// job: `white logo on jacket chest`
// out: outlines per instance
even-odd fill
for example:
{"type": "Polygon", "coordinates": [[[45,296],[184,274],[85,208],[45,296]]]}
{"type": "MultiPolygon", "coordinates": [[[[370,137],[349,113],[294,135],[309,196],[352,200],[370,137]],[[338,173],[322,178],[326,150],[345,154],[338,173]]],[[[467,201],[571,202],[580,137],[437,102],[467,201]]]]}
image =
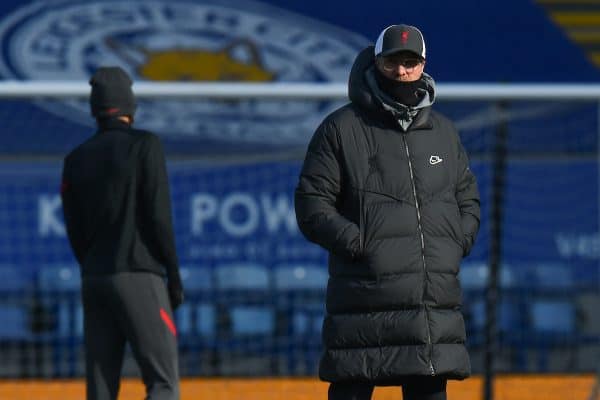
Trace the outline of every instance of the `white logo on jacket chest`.
{"type": "Polygon", "coordinates": [[[440,163],[444,160],[442,158],[436,155],[432,155],[429,160],[429,162],[431,165],[435,165],[440,163]]]}

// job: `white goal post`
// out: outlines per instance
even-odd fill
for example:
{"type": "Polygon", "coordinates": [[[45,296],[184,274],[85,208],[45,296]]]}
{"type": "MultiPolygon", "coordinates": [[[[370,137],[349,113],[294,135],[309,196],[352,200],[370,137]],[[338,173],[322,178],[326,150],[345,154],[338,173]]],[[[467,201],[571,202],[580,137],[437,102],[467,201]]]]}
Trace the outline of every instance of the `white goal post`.
{"type": "MultiPolygon", "coordinates": [[[[133,88],[137,98],[179,98],[246,99],[251,98],[296,100],[343,99],[347,98],[347,83],[210,83],[188,82],[135,82],[133,88]]],[[[443,100],[576,100],[584,101],[600,100],[600,84],[556,84],[552,83],[516,84],[442,84],[436,86],[438,99],[443,100]]],[[[79,81],[10,81],[0,81],[0,98],[18,98],[29,99],[38,97],[61,98],[88,97],[91,88],[87,83],[79,81]]]]}

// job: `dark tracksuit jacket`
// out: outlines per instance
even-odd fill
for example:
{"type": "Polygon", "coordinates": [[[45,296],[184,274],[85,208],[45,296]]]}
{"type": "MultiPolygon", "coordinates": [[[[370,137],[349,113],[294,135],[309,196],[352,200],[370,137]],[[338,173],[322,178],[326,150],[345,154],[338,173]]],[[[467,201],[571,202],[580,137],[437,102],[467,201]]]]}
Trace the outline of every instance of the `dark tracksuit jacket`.
{"type": "Polygon", "coordinates": [[[175,329],[164,278],[180,281],[171,217],[171,207],[165,161],[161,144],[157,136],[151,133],[134,129],[118,119],[102,120],[96,134],[68,154],[64,161],[61,192],[68,239],[81,268],[89,398],[114,398],[105,394],[116,390],[125,341],[129,341],[142,371],[146,385],[153,387],[150,398],[177,398],[178,381],[175,329]],[[116,370],[116,377],[96,376],[103,367],[105,371],[116,370]]]}
{"type": "MultiPolygon", "coordinates": [[[[461,290],[457,275],[461,258],[469,252],[479,226],[479,196],[475,179],[468,166],[468,160],[458,135],[450,121],[426,105],[414,113],[412,123],[405,129],[394,114],[379,100],[380,96],[367,81],[368,69],[373,68],[373,48],[369,47],[359,55],[352,70],[349,87],[350,103],[329,115],[317,130],[309,146],[296,191],[295,204],[299,227],[306,237],[329,251],[329,276],[326,304],[327,312],[323,327],[324,352],[320,365],[320,378],[330,382],[366,382],[374,384],[401,384],[405,378],[417,375],[462,379],[470,375],[470,362],[465,346],[465,329],[461,310],[461,290]]],[[[433,99],[434,89],[432,80],[428,95],[433,99]]]]}

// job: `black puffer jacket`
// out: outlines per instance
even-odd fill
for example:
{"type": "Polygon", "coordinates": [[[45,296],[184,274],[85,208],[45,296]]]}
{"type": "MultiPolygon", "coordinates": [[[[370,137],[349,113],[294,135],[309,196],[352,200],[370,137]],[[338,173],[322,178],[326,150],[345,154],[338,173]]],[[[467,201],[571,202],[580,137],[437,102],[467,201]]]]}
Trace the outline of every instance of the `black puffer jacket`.
{"type": "MultiPolygon", "coordinates": [[[[468,166],[468,160],[455,129],[448,119],[426,107],[420,109],[405,133],[395,115],[385,108],[367,81],[365,71],[373,65],[373,47],[364,50],[358,57],[352,70],[349,87],[350,103],[329,115],[315,133],[307,152],[295,198],[298,223],[305,237],[330,251],[327,297],[327,314],[323,328],[324,353],[320,366],[320,378],[328,382],[364,381],[382,385],[401,383],[402,378],[413,375],[442,375],[452,379],[461,379],[470,375],[470,362],[465,347],[465,330],[461,310],[461,291],[457,275],[461,258],[469,252],[479,227],[479,196],[475,179],[468,166]]],[[[428,94],[433,101],[433,80],[428,94]]]]}

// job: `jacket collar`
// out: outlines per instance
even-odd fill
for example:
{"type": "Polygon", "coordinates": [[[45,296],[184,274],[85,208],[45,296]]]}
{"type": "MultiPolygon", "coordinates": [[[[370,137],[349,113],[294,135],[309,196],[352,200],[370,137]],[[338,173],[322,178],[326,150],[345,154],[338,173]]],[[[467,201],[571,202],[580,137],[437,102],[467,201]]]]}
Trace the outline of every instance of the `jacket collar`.
{"type": "Polygon", "coordinates": [[[131,125],[115,117],[116,118],[104,118],[98,120],[98,132],[101,132],[111,130],[126,130],[131,129],[131,125]]]}
{"type": "Polygon", "coordinates": [[[411,129],[433,129],[433,124],[430,117],[431,113],[431,107],[427,107],[419,110],[411,125],[411,129]]]}

